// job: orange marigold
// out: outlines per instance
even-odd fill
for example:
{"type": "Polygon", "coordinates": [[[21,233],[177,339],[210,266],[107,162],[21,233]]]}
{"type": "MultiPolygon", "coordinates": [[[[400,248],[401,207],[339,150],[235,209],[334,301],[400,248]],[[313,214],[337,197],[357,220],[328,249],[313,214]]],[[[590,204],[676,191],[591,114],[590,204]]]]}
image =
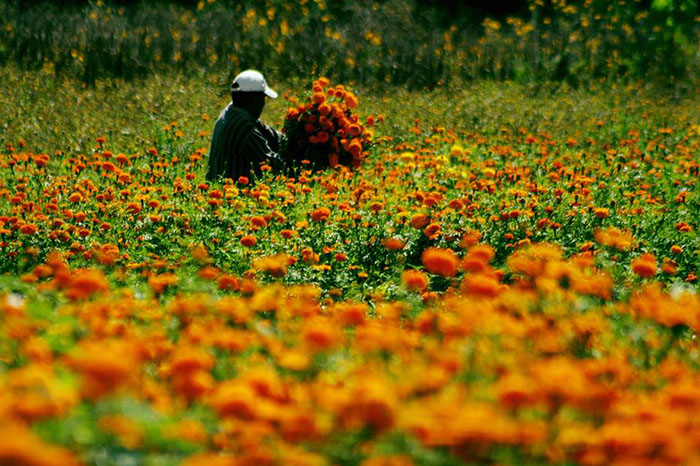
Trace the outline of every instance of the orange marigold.
{"type": "Polygon", "coordinates": [[[429,282],[427,275],[422,272],[418,270],[405,270],[402,274],[401,279],[405,286],[410,289],[416,291],[423,291],[427,289],[429,282]]]}
{"type": "Polygon", "coordinates": [[[234,290],[236,291],[240,289],[240,282],[239,278],[229,274],[225,274],[218,278],[217,286],[221,290],[234,290]]]}
{"type": "Polygon", "coordinates": [[[439,223],[431,223],[424,229],[424,233],[429,239],[433,239],[437,238],[440,234],[441,230],[441,227],[439,223]]]}
{"type": "Polygon", "coordinates": [[[262,257],[255,259],[252,264],[253,268],[258,271],[265,272],[276,278],[280,278],[286,275],[287,271],[287,266],[293,264],[293,258],[285,254],[277,254],[277,255],[262,257]]]}
{"type": "Polygon", "coordinates": [[[243,246],[248,247],[252,247],[256,245],[257,244],[257,240],[254,236],[250,235],[247,235],[242,237],[240,241],[243,246]]]}
{"type": "Polygon", "coordinates": [[[646,278],[656,275],[657,271],[657,262],[655,256],[648,254],[643,254],[635,259],[631,263],[632,269],[635,274],[641,277],[646,278]]]}
{"type": "Polygon", "coordinates": [[[463,280],[462,287],[463,292],[470,294],[489,297],[493,297],[498,295],[500,290],[500,283],[495,277],[485,274],[480,273],[478,274],[469,275],[463,280]]]}
{"type": "Polygon", "coordinates": [[[450,249],[432,247],[425,250],[422,255],[422,263],[429,272],[446,277],[452,277],[458,272],[459,259],[455,252],[450,249]]]}
{"type": "Polygon", "coordinates": [[[417,229],[421,229],[425,227],[428,223],[428,217],[426,214],[422,213],[417,213],[412,216],[410,220],[410,224],[413,228],[417,229]]]}
{"type": "Polygon", "coordinates": [[[331,347],[339,341],[340,335],[336,326],[335,323],[327,319],[318,318],[307,321],[302,331],[302,338],[309,347],[315,350],[325,350],[331,347]]]}
{"type": "Polygon", "coordinates": [[[325,221],[329,218],[331,213],[330,209],[329,209],[325,207],[320,207],[322,208],[315,209],[311,214],[311,219],[314,221],[318,222],[325,221]]]}
{"type": "Polygon", "coordinates": [[[107,291],[109,288],[107,280],[103,272],[96,269],[78,269],[73,271],[68,282],[64,293],[69,299],[73,300],[84,299],[94,294],[107,291]]]}
{"type": "Polygon", "coordinates": [[[3,434],[0,438],[0,464],[7,465],[37,465],[35,466],[63,465],[68,466],[81,464],[79,460],[68,450],[46,443],[33,433],[27,427],[17,424],[3,424],[3,434]]]}
{"type": "Polygon", "coordinates": [[[605,229],[597,229],[594,234],[596,242],[604,246],[614,247],[616,249],[620,251],[626,250],[631,248],[634,242],[634,239],[630,232],[621,230],[613,227],[605,229]]]}
{"type": "Polygon", "coordinates": [[[382,241],[382,243],[387,250],[394,251],[402,250],[405,246],[405,242],[400,239],[395,237],[390,237],[392,238],[387,238],[382,241]]]}
{"type": "Polygon", "coordinates": [[[136,374],[140,358],[138,346],[129,341],[121,340],[102,340],[83,341],[76,345],[67,358],[68,365],[82,374],[83,378],[82,390],[84,395],[90,398],[99,397],[126,383],[136,374]]]}

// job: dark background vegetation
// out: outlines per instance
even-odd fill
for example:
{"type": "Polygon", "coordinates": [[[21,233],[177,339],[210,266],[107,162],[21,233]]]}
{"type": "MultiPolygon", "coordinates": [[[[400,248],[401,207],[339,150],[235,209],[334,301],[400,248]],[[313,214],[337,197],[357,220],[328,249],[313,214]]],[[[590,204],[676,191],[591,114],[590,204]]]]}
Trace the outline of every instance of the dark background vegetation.
{"type": "MultiPolygon", "coordinates": [[[[523,15],[528,13],[528,0],[502,0],[498,1],[482,0],[421,0],[417,3],[424,9],[434,9],[440,12],[446,21],[457,16],[464,17],[477,21],[487,16],[498,18],[503,18],[510,15],[523,15]]],[[[15,0],[14,4],[23,10],[29,10],[37,6],[54,5],[64,8],[80,8],[95,2],[88,0],[65,0],[61,1],[33,0],[15,0]]],[[[200,0],[161,0],[161,3],[169,3],[188,8],[195,8],[200,0]]],[[[110,5],[132,7],[142,3],[154,3],[141,0],[111,0],[110,5]]],[[[235,3],[229,0],[228,4],[235,3]]],[[[650,0],[646,3],[650,4],[650,0]]]]}
{"type": "Polygon", "coordinates": [[[50,68],[54,73],[77,75],[87,84],[108,76],[130,79],[153,71],[177,71],[232,74],[243,68],[261,68],[275,77],[302,77],[321,74],[340,80],[368,84],[395,84],[429,88],[460,80],[486,79],[525,81],[565,81],[574,85],[596,81],[649,79],[672,85],[698,74],[698,42],[700,21],[697,0],[508,0],[496,2],[484,0],[360,0],[349,2],[325,0],[304,0],[289,2],[278,0],[189,0],[148,2],[131,0],[97,1],[65,1],[15,0],[0,4],[0,62],[12,62],[29,69],[50,68]]]}

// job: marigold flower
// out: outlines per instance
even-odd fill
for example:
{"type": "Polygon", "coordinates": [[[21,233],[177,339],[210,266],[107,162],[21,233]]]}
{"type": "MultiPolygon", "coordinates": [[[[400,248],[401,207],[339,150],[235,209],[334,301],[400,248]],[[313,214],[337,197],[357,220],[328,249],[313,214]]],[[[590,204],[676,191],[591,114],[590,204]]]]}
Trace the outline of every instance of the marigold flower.
{"type": "Polygon", "coordinates": [[[389,238],[385,238],[382,243],[387,250],[393,251],[397,251],[402,250],[405,246],[405,242],[401,239],[394,237],[389,238]]]}
{"type": "Polygon", "coordinates": [[[676,263],[670,260],[665,260],[662,265],[662,272],[668,275],[674,275],[677,271],[678,267],[676,263]]]}
{"type": "Polygon", "coordinates": [[[609,209],[605,208],[595,208],[593,209],[594,215],[598,218],[603,219],[609,217],[610,213],[609,209]]]}
{"type": "Polygon", "coordinates": [[[26,223],[20,227],[19,231],[23,234],[28,235],[32,235],[38,232],[38,226],[32,223],[26,223]]]}
{"type": "Polygon", "coordinates": [[[199,269],[198,275],[204,279],[207,280],[213,280],[217,277],[219,276],[219,272],[221,271],[215,267],[206,266],[199,269]]]}
{"type": "Polygon", "coordinates": [[[356,428],[364,425],[368,425],[380,430],[388,429],[394,424],[398,402],[395,388],[381,377],[372,375],[363,375],[360,382],[351,389],[345,402],[340,409],[339,416],[345,428],[356,428]]]}
{"type": "Polygon", "coordinates": [[[251,224],[256,228],[267,227],[268,223],[266,219],[264,217],[260,216],[253,216],[251,219],[251,224]]]}
{"type": "Polygon", "coordinates": [[[211,354],[201,347],[193,346],[179,346],[174,351],[165,367],[165,372],[169,375],[181,375],[194,372],[203,369],[207,370],[212,368],[214,364],[214,359],[211,354]]]}
{"type": "Polygon", "coordinates": [[[84,376],[82,389],[85,395],[90,398],[96,398],[104,395],[129,381],[131,376],[137,374],[136,370],[140,361],[138,347],[129,341],[112,339],[108,340],[102,340],[84,341],[77,345],[67,358],[67,364],[80,372],[84,376]]]}
{"type": "Polygon", "coordinates": [[[358,101],[355,95],[349,92],[348,91],[345,95],[345,100],[346,104],[349,109],[353,109],[357,107],[358,103],[358,101]]]}
{"type": "Polygon", "coordinates": [[[254,269],[263,272],[268,273],[276,278],[281,278],[287,274],[287,267],[290,263],[291,257],[285,254],[277,254],[277,255],[258,258],[253,261],[252,265],[254,269]]]}
{"type": "Polygon", "coordinates": [[[0,464],[15,465],[50,466],[77,466],[81,464],[74,454],[65,449],[46,443],[33,433],[25,426],[6,421],[3,425],[3,434],[0,438],[0,464]]]}
{"type": "Polygon", "coordinates": [[[225,274],[220,276],[217,285],[220,290],[232,290],[236,291],[240,289],[241,285],[240,280],[232,275],[225,274]]]}
{"type": "Polygon", "coordinates": [[[447,249],[431,247],[425,250],[422,255],[422,263],[429,272],[446,277],[452,277],[458,272],[459,258],[451,249],[447,249]]]}
{"type": "Polygon", "coordinates": [[[597,229],[594,234],[596,240],[600,245],[612,247],[620,251],[627,250],[632,247],[634,240],[633,236],[628,232],[612,227],[605,229],[597,229]]]}
{"type": "Polygon", "coordinates": [[[85,299],[97,293],[106,292],[109,288],[107,280],[104,274],[101,270],[93,269],[76,269],[71,273],[68,282],[64,285],[65,289],[64,294],[71,300],[85,299]]]}
{"type": "Polygon", "coordinates": [[[299,371],[305,370],[309,366],[311,362],[309,357],[306,353],[301,351],[292,350],[290,351],[285,351],[280,355],[278,357],[278,364],[282,367],[292,370],[299,371]]]}
{"type": "Polygon", "coordinates": [[[482,244],[472,247],[462,261],[461,265],[463,270],[473,272],[479,272],[483,271],[493,258],[495,255],[495,250],[489,245],[482,244]]]}
{"type": "Polygon", "coordinates": [[[556,261],[561,259],[563,253],[560,247],[556,245],[547,243],[539,243],[531,245],[525,249],[517,251],[507,259],[507,266],[514,272],[525,274],[531,277],[535,277],[543,273],[550,262],[556,261]]]}
{"type": "Polygon", "coordinates": [[[241,238],[240,242],[243,246],[248,247],[252,247],[256,245],[257,244],[257,240],[254,236],[250,235],[246,235],[241,238]]]}
{"type": "Polygon", "coordinates": [[[365,320],[367,312],[367,305],[363,303],[344,303],[336,305],[335,310],[338,321],[343,325],[347,326],[354,325],[361,325],[365,320]]]}
{"type": "Polygon", "coordinates": [[[153,275],[149,276],[148,281],[149,286],[153,289],[155,293],[159,295],[163,293],[167,287],[177,284],[179,282],[179,278],[177,275],[170,273],[161,273],[163,274],[153,275]]]}
{"type": "Polygon", "coordinates": [[[330,209],[326,208],[327,207],[322,207],[315,210],[311,213],[311,219],[314,221],[318,222],[325,221],[329,218],[331,213],[330,209]]]}
{"type": "Polygon", "coordinates": [[[532,380],[520,374],[510,374],[500,379],[497,386],[498,397],[501,403],[508,408],[516,408],[520,406],[532,404],[537,401],[536,387],[532,380]]]}
{"type": "Polygon", "coordinates": [[[657,271],[657,262],[655,256],[647,253],[640,256],[634,259],[631,263],[632,269],[635,274],[643,278],[647,278],[656,275],[657,271]]]}
{"type": "Polygon", "coordinates": [[[682,232],[689,232],[693,231],[693,227],[686,222],[679,222],[675,224],[675,228],[679,231],[682,232]]]}
{"type": "Polygon", "coordinates": [[[425,214],[421,213],[417,213],[412,216],[410,220],[410,225],[414,228],[419,230],[424,228],[428,223],[428,216],[425,214]]]}
{"type": "Polygon", "coordinates": [[[326,350],[338,343],[340,339],[340,334],[332,321],[325,319],[318,318],[307,321],[304,325],[301,333],[303,341],[312,349],[318,351],[326,350]]]}
{"type": "Polygon", "coordinates": [[[424,291],[427,289],[429,282],[428,276],[422,272],[418,270],[411,269],[402,272],[401,279],[405,286],[410,289],[416,291],[424,291]]]}
{"type": "Polygon", "coordinates": [[[208,402],[220,417],[234,416],[244,419],[253,419],[256,415],[257,396],[252,388],[248,385],[237,380],[230,380],[222,382],[216,389],[208,402]]]}
{"type": "Polygon", "coordinates": [[[492,276],[480,273],[478,274],[467,275],[462,282],[462,289],[464,293],[488,297],[493,297],[499,294],[501,286],[498,280],[492,276]]]}
{"type": "Polygon", "coordinates": [[[172,382],[173,388],[181,395],[189,400],[195,400],[200,398],[211,392],[213,390],[215,383],[213,376],[207,370],[196,370],[181,375],[175,376],[172,382]]]}
{"type": "Polygon", "coordinates": [[[440,224],[436,223],[431,223],[424,229],[424,233],[429,239],[433,239],[437,238],[440,234],[441,230],[441,228],[440,224]]]}
{"type": "Polygon", "coordinates": [[[166,428],[163,433],[165,437],[175,440],[184,440],[193,443],[202,445],[206,444],[208,437],[207,431],[202,423],[196,420],[190,419],[183,419],[177,423],[166,428]]]}

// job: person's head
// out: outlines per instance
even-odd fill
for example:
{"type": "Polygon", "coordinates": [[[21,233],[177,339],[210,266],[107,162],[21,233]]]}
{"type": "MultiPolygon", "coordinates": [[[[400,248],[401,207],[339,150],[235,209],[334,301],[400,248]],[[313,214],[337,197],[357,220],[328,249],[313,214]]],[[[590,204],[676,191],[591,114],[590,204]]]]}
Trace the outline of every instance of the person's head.
{"type": "Polygon", "coordinates": [[[231,96],[233,105],[241,108],[248,112],[253,118],[258,119],[262,113],[265,103],[265,94],[261,92],[239,92],[235,93],[233,91],[231,96]]]}
{"type": "Polygon", "coordinates": [[[231,96],[233,105],[243,108],[256,119],[260,117],[265,104],[265,97],[268,96],[275,99],[278,95],[275,91],[268,87],[264,78],[260,72],[253,70],[247,70],[238,74],[234,79],[231,86],[231,96]]]}

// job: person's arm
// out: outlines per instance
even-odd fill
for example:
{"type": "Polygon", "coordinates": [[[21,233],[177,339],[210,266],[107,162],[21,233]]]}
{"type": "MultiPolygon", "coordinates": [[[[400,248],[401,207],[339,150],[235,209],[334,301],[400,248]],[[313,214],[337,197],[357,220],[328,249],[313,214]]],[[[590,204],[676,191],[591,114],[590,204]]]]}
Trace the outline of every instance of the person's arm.
{"type": "Polygon", "coordinates": [[[275,152],[279,152],[281,147],[282,142],[285,136],[280,132],[262,122],[258,120],[257,125],[261,132],[268,142],[270,146],[275,152]]]}
{"type": "MultiPolygon", "coordinates": [[[[248,133],[243,142],[242,152],[247,155],[247,159],[256,175],[260,176],[261,172],[260,167],[261,163],[266,163],[276,170],[281,169],[283,165],[281,157],[279,153],[279,139],[267,130],[261,128],[261,125],[256,124],[254,128],[248,133]]],[[[276,132],[267,126],[270,131],[276,132]]]]}

